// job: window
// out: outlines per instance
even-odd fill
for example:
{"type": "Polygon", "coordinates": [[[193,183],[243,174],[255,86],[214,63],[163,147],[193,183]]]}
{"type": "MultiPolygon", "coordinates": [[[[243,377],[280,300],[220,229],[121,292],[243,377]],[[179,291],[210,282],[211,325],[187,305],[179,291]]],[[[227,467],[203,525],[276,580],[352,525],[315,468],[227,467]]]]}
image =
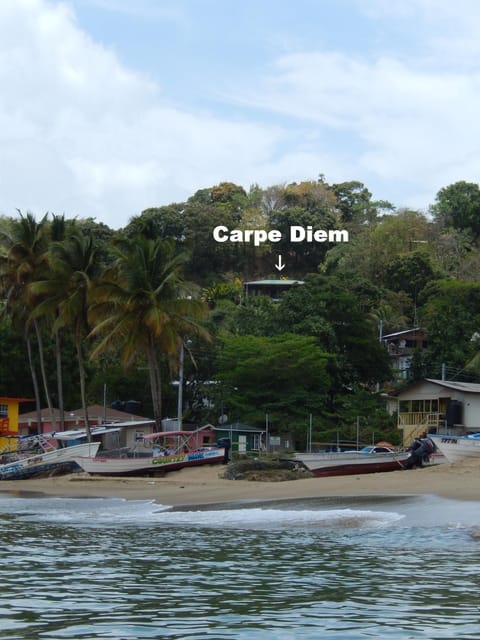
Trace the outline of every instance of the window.
{"type": "Polygon", "coordinates": [[[6,404],[0,404],[0,417],[8,417],[8,405],[6,404]]]}
{"type": "Polygon", "coordinates": [[[424,400],[401,400],[399,404],[399,409],[400,413],[420,412],[425,413],[438,413],[438,399],[426,399],[424,400]]]}
{"type": "Polygon", "coordinates": [[[410,401],[406,400],[401,400],[399,404],[399,412],[402,413],[407,413],[411,411],[411,405],[410,401]]]}

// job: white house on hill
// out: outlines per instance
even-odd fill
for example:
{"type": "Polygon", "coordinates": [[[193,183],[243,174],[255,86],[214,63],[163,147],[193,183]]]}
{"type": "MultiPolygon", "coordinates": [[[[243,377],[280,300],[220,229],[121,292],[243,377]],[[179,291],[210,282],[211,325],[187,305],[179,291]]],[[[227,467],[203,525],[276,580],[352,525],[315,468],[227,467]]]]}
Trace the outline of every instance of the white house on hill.
{"type": "Polygon", "coordinates": [[[413,357],[415,352],[424,350],[427,346],[427,335],[424,329],[419,327],[383,335],[382,341],[390,357],[391,365],[397,379],[407,380],[413,357]]]}

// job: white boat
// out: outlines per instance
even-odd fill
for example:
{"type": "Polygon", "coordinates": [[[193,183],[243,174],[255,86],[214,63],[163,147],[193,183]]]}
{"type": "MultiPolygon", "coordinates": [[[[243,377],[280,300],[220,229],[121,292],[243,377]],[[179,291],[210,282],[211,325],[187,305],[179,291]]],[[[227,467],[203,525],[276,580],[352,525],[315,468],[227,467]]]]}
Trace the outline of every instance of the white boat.
{"type": "Polygon", "coordinates": [[[75,456],[95,456],[101,444],[99,439],[106,434],[120,431],[119,425],[102,425],[90,428],[90,436],[98,441],[87,442],[88,435],[85,428],[53,432],[31,436],[10,436],[10,446],[0,454],[0,480],[8,480],[21,479],[48,472],[63,466],[65,471],[78,470],[78,466],[74,461],[75,456]]]}
{"type": "Polygon", "coordinates": [[[367,446],[357,451],[322,453],[299,453],[295,454],[295,460],[302,462],[316,477],[322,477],[357,474],[381,472],[405,469],[410,452],[397,452],[387,447],[381,446],[367,446]]]}
{"type": "Polygon", "coordinates": [[[75,456],[75,462],[85,471],[92,474],[119,476],[136,475],[156,475],[186,467],[207,464],[217,464],[227,462],[228,452],[224,446],[205,446],[194,448],[190,446],[190,441],[198,432],[186,431],[167,431],[148,434],[143,437],[143,443],[151,446],[150,452],[134,450],[123,453],[121,457],[105,456],[75,456]]]}
{"type": "Polygon", "coordinates": [[[433,441],[438,449],[451,464],[469,458],[480,458],[480,432],[475,434],[460,436],[455,435],[433,434],[428,435],[433,441]]]}
{"type": "Polygon", "coordinates": [[[69,446],[61,448],[56,448],[49,444],[50,441],[40,436],[33,436],[31,445],[35,445],[36,453],[24,449],[15,454],[10,454],[10,457],[17,457],[15,459],[0,465],[0,480],[13,480],[26,478],[51,471],[63,465],[71,465],[72,469],[75,465],[74,458],[80,455],[96,455],[100,444],[99,442],[82,443],[77,445],[69,446]]]}

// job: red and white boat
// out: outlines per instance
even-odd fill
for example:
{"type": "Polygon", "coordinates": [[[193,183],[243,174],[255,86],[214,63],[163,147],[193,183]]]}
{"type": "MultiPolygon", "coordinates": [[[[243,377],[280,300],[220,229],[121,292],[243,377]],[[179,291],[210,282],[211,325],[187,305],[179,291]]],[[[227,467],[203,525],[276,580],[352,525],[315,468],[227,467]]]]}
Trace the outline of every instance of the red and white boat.
{"type": "Polygon", "coordinates": [[[405,469],[410,452],[399,452],[384,446],[367,446],[357,451],[314,453],[299,453],[295,454],[295,460],[302,462],[316,477],[322,477],[382,472],[405,469]]]}

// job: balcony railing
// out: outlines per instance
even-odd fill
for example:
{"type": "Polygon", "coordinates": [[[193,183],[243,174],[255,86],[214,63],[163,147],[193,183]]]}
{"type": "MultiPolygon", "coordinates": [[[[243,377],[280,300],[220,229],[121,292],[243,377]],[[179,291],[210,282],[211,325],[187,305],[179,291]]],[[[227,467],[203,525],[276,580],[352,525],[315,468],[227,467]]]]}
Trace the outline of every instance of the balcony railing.
{"type": "Polygon", "coordinates": [[[418,427],[419,429],[422,427],[427,431],[441,427],[443,427],[445,422],[445,413],[417,412],[406,412],[398,414],[398,427],[402,429],[406,427],[418,427]]]}

